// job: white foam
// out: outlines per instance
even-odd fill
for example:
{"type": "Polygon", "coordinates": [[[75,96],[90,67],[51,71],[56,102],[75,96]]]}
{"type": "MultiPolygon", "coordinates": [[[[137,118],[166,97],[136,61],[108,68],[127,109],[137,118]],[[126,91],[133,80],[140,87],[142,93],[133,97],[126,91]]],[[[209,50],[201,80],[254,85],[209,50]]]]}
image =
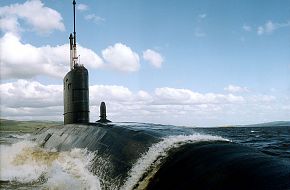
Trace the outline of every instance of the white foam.
{"type": "Polygon", "coordinates": [[[94,154],[84,149],[73,149],[70,151],[62,152],[58,152],[51,150],[49,151],[38,147],[35,143],[28,141],[23,141],[10,145],[0,145],[0,150],[1,154],[0,159],[0,180],[7,181],[14,181],[20,183],[40,183],[44,189],[84,189],[88,190],[92,189],[97,190],[101,189],[98,177],[92,174],[89,170],[94,154]]]}
{"type": "Polygon", "coordinates": [[[132,190],[137,183],[138,183],[141,178],[152,165],[153,163],[158,165],[158,162],[155,161],[159,159],[157,158],[165,157],[167,153],[168,150],[172,148],[178,147],[186,143],[192,142],[213,141],[228,141],[228,140],[218,136],[205,135],[200,134],[196,134],[192,135],[186,136],[182,135],[165,137],[162,141],[155,144],[150,147],[148,151],[139,158],[130,171],[127,179],[123,186],[122,185],[121,190],[132,190]]]}
{"type": "Polygon", "coordinates": [[[11,134],[10,137],[20,139],[26,139],[30,137],[32,135],[30,134],[21,134],[23,135],[17,134],[11,134]]]}

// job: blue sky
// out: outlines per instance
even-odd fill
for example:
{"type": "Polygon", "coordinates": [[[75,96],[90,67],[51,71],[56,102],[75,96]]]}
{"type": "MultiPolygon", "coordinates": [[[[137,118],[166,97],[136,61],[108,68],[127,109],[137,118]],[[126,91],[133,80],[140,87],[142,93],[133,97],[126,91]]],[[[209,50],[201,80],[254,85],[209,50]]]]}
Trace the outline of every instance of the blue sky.
{"type": "MultiPolygon", "coordinates": [[[[81,63],[89,69],[91,90],[91,120],[97,120],[99,102],[105,100],[108,105],[108,114],[114,121],[133,121],[194,126],[209,126],[256,123],[277,120],[290,120],[290,0],[273,1],[227,0],[221,1],[179,1],[127,0],[123,1],[111,0],[83,1],[77,0],[77,38],[81,63]]],[[[3,54],[1,61],[1,97],[2,101],[1,106],[1,117],[15,119],[31,119],[62,120],[62,76],[68,71],[69,61],[67,64],[69,49],[66,49],[69,33],[73,31],[72,18],[72,5],[70,1],[59,1],[55,0],[45,1],[20,1],[2,0],[0,4],[1,49],[3,54]]]]}

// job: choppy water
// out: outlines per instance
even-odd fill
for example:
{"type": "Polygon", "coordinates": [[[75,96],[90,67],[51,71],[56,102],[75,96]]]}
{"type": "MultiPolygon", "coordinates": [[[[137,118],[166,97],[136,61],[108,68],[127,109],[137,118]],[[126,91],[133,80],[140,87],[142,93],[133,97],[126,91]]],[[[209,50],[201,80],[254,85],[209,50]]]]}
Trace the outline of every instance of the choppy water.
{"type": "Polygon", "coordinates": [[[100,183],[97,177],[90,172],[90,167],[91,161],[94,157],[94,153],[89,152],[84,149],[72,149],[71,151],[63,152],[57,152],[54,150],[46,150],[38,146],[33,142],[25,140],[21,140],[12,144],[0,144],[1,156],[0,155],[1,170],[1,188],[6,189],[65,189],[69,190],[74,189],[100,189],[100,183]]]}
{"type": "MultiPolygon", "coordinates": [[[[30,134],[0,132],[0,150],[1,154],[0,159],[0,177],[1,189],[82,189],[103,189],[99,177],[91,172],[92,159],[96,156],[97,152],[90,152],[85,149],[73,149],[69,151],[57,152],[53,149],[49,150],[41,148],[33,142],[28,141],[30,134]]],[[[164,140],[151,146],[148,151],[139,158],[130,171],[129,177],[121,189],[131,189],[141,176],[157,157],[166,156],[166,149],[182,144],[180,143],[220,140],[228,140],[255,148],[263,152],[286,160],[290,160],[290,127],[276,127],[234,128],[189,128],[170,126],[147,124],[126,123],[116,124],[134,129],[142,129],[152,133],[157,131],[161,133],[166,134],[164,140]]]]}

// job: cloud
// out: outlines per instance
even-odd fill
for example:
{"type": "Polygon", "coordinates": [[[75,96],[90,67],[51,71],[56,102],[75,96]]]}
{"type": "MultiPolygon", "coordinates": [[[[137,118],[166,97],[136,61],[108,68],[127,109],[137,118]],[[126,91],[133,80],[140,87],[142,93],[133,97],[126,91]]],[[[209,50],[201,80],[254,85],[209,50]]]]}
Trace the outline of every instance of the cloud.
{"type": "Polygon", "coordinates": [[[147,50],[143,52],[143,59],[147,61],[152,65],[157,68],[161,68],[162,65],[164,61],[163,57],[157,52],[153,50],[149,49],[147,49],[147,50]]]}
{"type": "Polygon", "coordinates": [[[290,21],[289,21],[285,23],[274,23],[270,20],[263,25],[258,27],[257,30],[257,34],[260,35],[266,34],[270,34],[279,29],[287,27],[290,27],[290,21]]]}
{"type": "Polygon", "coordinates": [[[109,67],[116,70],[124,72],[133,72],[138,71],[140,67],[139,58],[138,54],[132,51],[131,48],[121,43],[117,43],[113,46],[110,46],[102,51],[102,56],[106,62],[108,67],[109,67]]]}
{"type": "Polygon", "coordinates": [[[199,13],[198,18],[203,19],[205,19],[207,16],[207,14],[203,13],[205,14],[200,14],[199,13]]]}
{"type": "Polygon", "coordinates": [[[209,93],[203,94],[196,92],[194,92],[188,89],[178,89],[165,87],[163,88],[156,88],[155,93],[157,100],[156,102],[160,103],[173,104],[184,104],[188,105],[193,104],[220,104],[244,102],[244,98],[240,96],[236,96],[231,94],[226,95],[222,94],[209,93]]]}
{"type": "Polygon", "coordinates": [[[262,35],[264,32],[264,28],[261,26],[259,26],[257,30],[257,34],[260,35],[262,35]]]}
{"type": "MultiPolygon", "coordinates": [[[[23,43],[20,37],[11,33],[6,33],[0,40],[1,58],[0,60],[1,68],[0,72],[2,80],[11,79],[29,79],[34,77],[43,75],[58,78],[62,78],[69,69],[69,44],[66,44],[54,46],[49,45],[37,47],[27,43],[23,43]]],[[[131,48],[121,43],[118,43],[113,46],[110,46],[102,51],[102,55],[103,59],[92,50],[78,45],[77,49],[80,56],[80,64],[84,64],[88,68],[92,68],[96,69],[105,66],[111,69],[123,72],[134,72],[139,70],[140,66],[138,54],[134,52],[131,48]],[[106,64],[103,64],[105,60],[106,64]]],[[[153,53],[150,58],[152,62],[156,67],[160,64],[162,64],[163,59],[161,59],[155,51],[156,54],[153,53]]]]}
{"type": "Polygon", "coordinates": [[[196,25],[194,29],[194,36],[199,38],[207,36],[206,35],[206,34],[203,30],[203,29],[202,25],[207,16],[207,14],[203,13],[204,14],[200,14],[198,15],[196,21],[197,19],[196,25]]]}
{"type": "Polygon", "coordinates": [[[77,7],[76,5],[77,10],[81,11],[85,11],[88,10],[88,6],[85,4],[77,4],[77,7]]]}
{"type": "Polygon", "coordinates": [[[90,20],[98,24],[99,23],[103,21],[105,21],[105,19],[101,17],[94,14],[88,14],[90,15],[86,15],[85,18],[86,20],[90,20]]]}
{"type": "Polygon", "coordinates": [[[20,29],[19,24],[17,18],[13,17],[9,17],[3,18],[0,17],[0,29],[3,31],[8,31],[13,33],[16,34],[18,33],[20,29]]]}
{"type": "Polygon", "coordinates": [[[243,28],[243,30],[247,32],[251,32],[252,31],[252,27],[248,25],[244,24],[242,28],[243,28]]]}
{"type": "Polygon", "coordinates": [[[277,24],[272,23],[272,21],[269,21],[265,24],[264,29],[265,27],[265,32],[270,33],[277,29],[279,26],[279,24],[275,23],[277,24]]]}
{"type": "Polygon", "coordinates": [[[53,30],[57,30],[64,31],[65,29],[64,25],[62,21],[62,15],[55,10],[44,6],[44,4],[39,0],[29,0],[22,4],[13,4],[9,6],[0,7],[0,26],[2,31],[7,32],[11,32],[15,34],[19,34],[23,30],[28,30],[31,28],[38,33],[43,34],[51,33],[53,30]],[[20,28],[20,21],[24,21],[29,26],[26,28],[20,28]]]}
{"type": "Polygon", "coordinates": [[[267,102],[271,102],[276,101],[276,97],[271,95],[254,95],[250,97],[251,101],[254,102],[262,102],[266,103],[267,102]]]}
{"type": "Polygon", "coordinates": [[[94,85],[90,87],[90,93],[93,94],[89,97],[91,97],[93,102],[99,102],[103,100],[104,101],[114,101],[127,102],[132,101],[133,95],[133,93],[127,88],[122,86],[110,85],[94,85]]]}
{"type": "Polygon", "coordinates": [[[0,85],[1,99],[4,97],[6,99],[0,103],[3,105],[12,108],[28,107],[32,108],[40,108],[47,107],[62,106],[63,102],[62,97],[61,99],[63,93],[63,89],[62,85],[44,85],[36,81],[21,80],[17,80],[16,82],[5,83],[0,85]]]}
{"type": "Polygon", "coordinates": [[[1,100],[1,117],[6,117],[14,119],[18,119],[35,120],[39,119],[46,120],[61,120],[63,112],[63,99],[61,98],[63,93],[62,91],[63,89],[61,85],[43,85],[36,81],[18,80],[19,81],[9,83],[1,84],[0,89],[1,94],[0,96],[2,100],[5,98],[5,102],[1,100]]]}
{"type": "MultiPolygon", "coordinates": [[[[124,86],[110,85],[92,85],[90,88],[90,113],[91,121],[98,120],[100,102],[105,101],[107,105],[108,118],[114,121],[133,121],[183,125],[192,125],[196,124],[205,126],[221,124],[246,123],[256,123],[261,121],[265,121],[265,118],[275,120],[282,120],[289,117],[290,98],[282,102],[280,98],[265,94],[254,94],[247,96],[239,96],[231,94],[205,93],[195,92],[189,89],[181,89],[165,87],[157,88],[152,93],[141,90],[135,92],[124,86]]],[[[32,120],[39,119],[62,120],[63,108],[62,85],[47,85],[31,80],[16,80],[18,81],[4,83],[0,84],[0,96],[1,100],[6,100],[1,102],[1,117],[13,119],[28,119],[32,120]]]]}
{"type": "MultiPolygon", "coordinates": [[[[5,102],[1,102],[1,117],[9,118],[30,119],[41,118],[39,119],[47,118],[62,119],[63,109],[63,85],[45,85],[33,80],[22,80],[0,84],[0,96],[1,100],[5,100],[5,102]]],[[[137,109],[136,105],[142,105],[146,104],[152,100],[152,97],[146,92],[142,90],[134,93],[124,86],[110,85],[92,85],[90,88],[90,105],[92,109],[98,108],[101,101],[105,101],[110,105],[110,110],[116,110],[111,114],[118,114],[119,110],[131,109],[137,109]]],[[[130,114],[130,110],[126,110],[123,115],[130,114]]],[[[95,113],[94,115],[95,119],[99,113],[95,113]]]]}
{"type": "MultiPolygon", "coordinates": [[[[0,40],[1,57],[0,61],[1,65],[1,79],[30,78],[40,75],[44,75],[54,77],[62,78],[69,69],[69,44],[60,45],[56,46],[46,46],[36,47],[30,44],[25,44],[21,42],[20,38],[11,33],[6,33],[0,40]]],[[[81,56],[81,63],[85,63],[85,66],[92,68],[98,68],[102,66],[103,62],[101,58],[95,53],[91,50],[78,45],[78,51],[81,56]]]]}
{"type": "Polygon", "coordinates": [[[230,93],[236,93],[249,92],[249,89],[246,87],[242,87],[234,85],[228,85],[228,86],[224,88],[224,90],[230,93]]]}

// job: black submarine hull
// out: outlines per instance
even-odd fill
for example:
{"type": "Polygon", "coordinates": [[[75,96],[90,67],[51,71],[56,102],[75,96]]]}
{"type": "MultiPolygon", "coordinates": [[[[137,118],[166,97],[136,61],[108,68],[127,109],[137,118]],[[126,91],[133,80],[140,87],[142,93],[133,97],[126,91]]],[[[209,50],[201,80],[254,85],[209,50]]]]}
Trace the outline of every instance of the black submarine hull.
{"type": "Polygon", "coordinates": [[[290,162],[264,154],[254,149],[244,146],[225,141],[216,140],[212,141],[184,142],[176,142],[174,146],[167,148],[165,153],[155,158],[155,159],[136,181],[129,179],[136,177],[131,171],[134,166],[140,159],[153,146],[163,141],[167,135],[160,132],[127,127],[113,124],[100,124],[77,125],[77,124],[63,125],[40,129],[34,133],[33,139],[44,148],[51,148],[61,151],[67,151],[73,148],[85,148],[96,153],[91,170],[95,174],[100,178],[103,189],[150,189],[155,190],[170,189],[174,190],[207,189],[290,189],[290,162]]]}
{"type": "Polygon", "coordinates": [[[237,189],[252,190],[282,190],[290,189],[290,164],[259,152],[248,147],[242,146],[235,144],[220,142],[215,142],[213,143],[201,143],[184,145],[171,152],[166,160],[162,165],[155,175],[153,180],[148,185],[146,189],[150,190],[157,189],[197,189],[210,190],[214,189],[223,190],[237,189]]]}

